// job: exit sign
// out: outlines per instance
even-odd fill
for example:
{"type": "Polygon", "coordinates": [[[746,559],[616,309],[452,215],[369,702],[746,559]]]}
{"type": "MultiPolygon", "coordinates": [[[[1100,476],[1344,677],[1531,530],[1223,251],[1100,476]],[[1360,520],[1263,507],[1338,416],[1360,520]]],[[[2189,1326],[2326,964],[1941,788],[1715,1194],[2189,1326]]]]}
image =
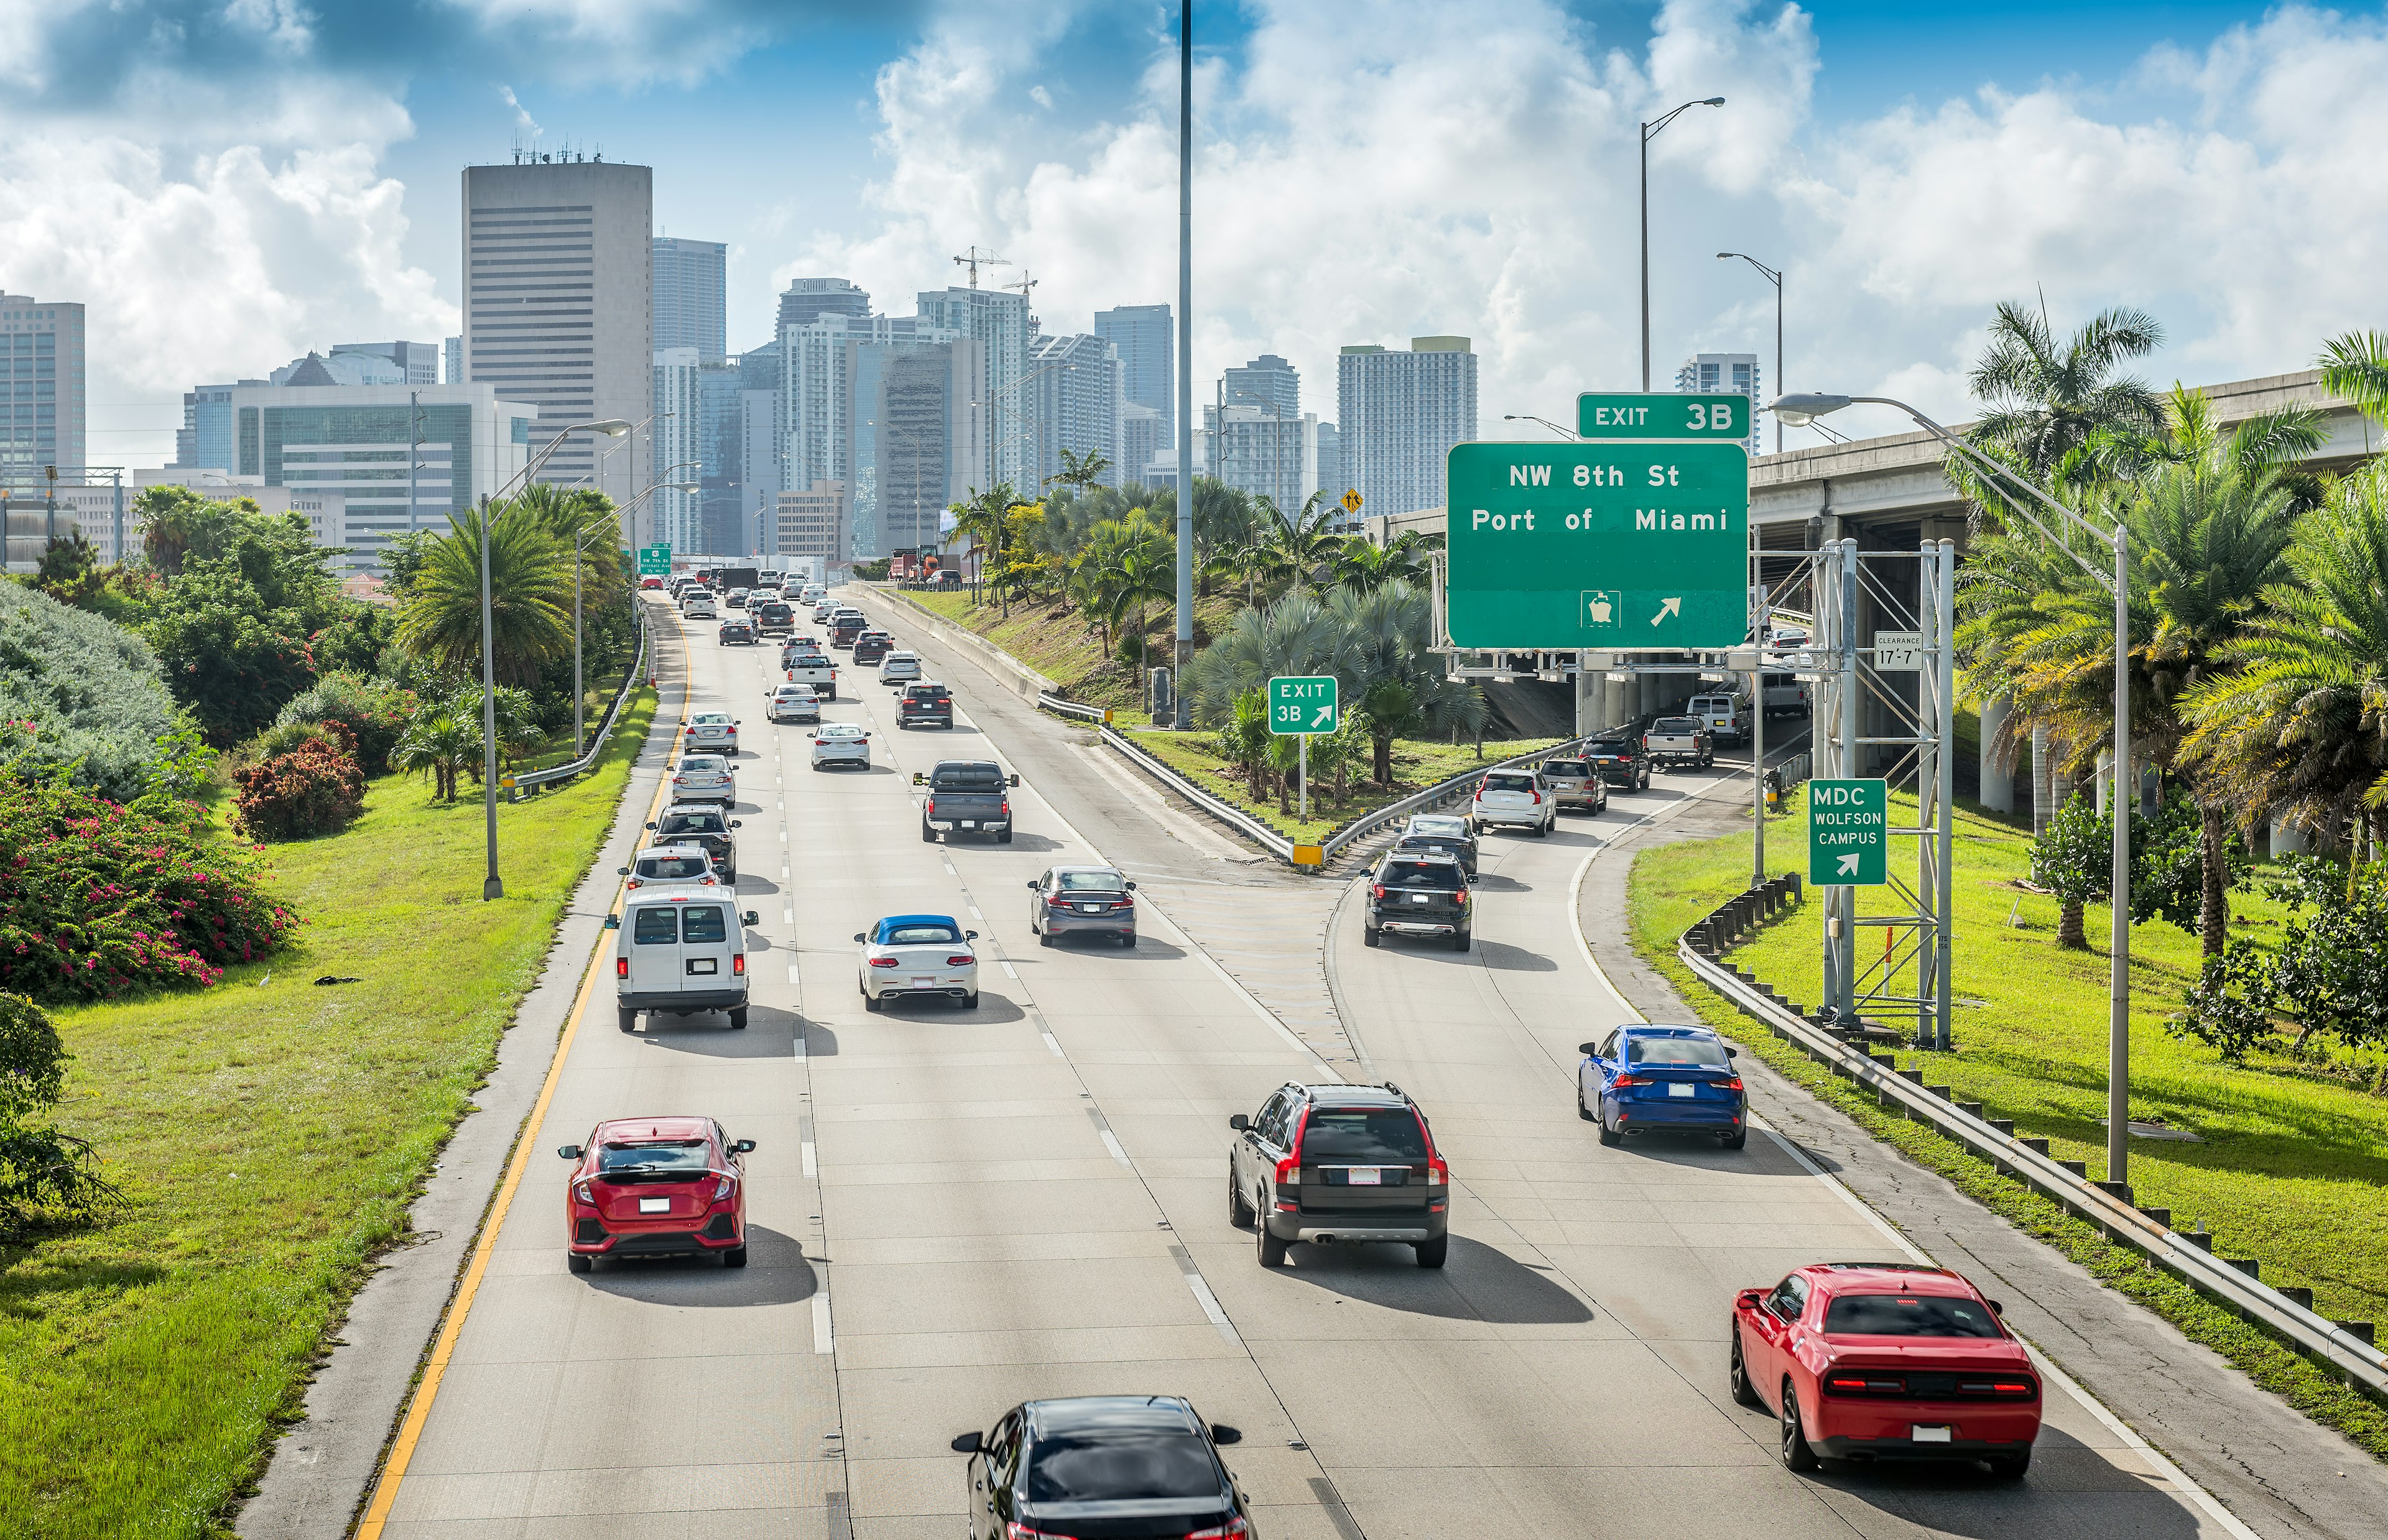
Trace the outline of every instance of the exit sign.
{"type": "Polygon", "coordinates": [[[1882,778],[1814,779],[1809,783],[1810,881],[1810,886],[1880,886],[1887,883],[1887,786],[1882,778]]]}
{"type": "Polygon", "coordinates": [[[1590,440],[1743,442],[1754,430],[1754,405],[1748,397],[1735,393],[1712,394],[1586,392],[1579,396],[1579,436],[1590,440]]]}

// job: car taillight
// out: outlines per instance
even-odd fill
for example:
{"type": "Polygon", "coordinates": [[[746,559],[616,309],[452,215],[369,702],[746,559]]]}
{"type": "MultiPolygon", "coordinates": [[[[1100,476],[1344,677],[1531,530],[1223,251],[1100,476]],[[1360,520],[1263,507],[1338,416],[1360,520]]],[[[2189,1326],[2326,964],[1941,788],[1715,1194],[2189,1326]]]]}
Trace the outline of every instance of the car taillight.
{"type": "Polygon", "coordinates": [[[924,817],[934,818],[935,807],[934,797],[932,796],[926,800],[924,806],[924,817]]]}
{"type": "Polygon", "coordinates": [[[730,1196],[736,1187],[734,1178],[723,1173],[718,1178],[713,1195],[714,1201],[718,1202],[730,1196]]]}
{"type": "Polygon", "coordinates": [[[1533,804],[1539,805],[1543,799],[1540,790],[1537,789],[1531,792],[1533,804]]]}
{"type": "Polygon", "coordinates": [[[1449,1180],[1449,1166],[1439,1155],[1430,1154],[1429,1157],[1426,1182],[1429,1187],[1448,1185],[1449,1180]]]}
{"type": "Polygon", "coordinates": [[[974,955],[969,954],[956,954],[947,956],[946,962],[947,966],[959,967],[972,965],[975,961],[974,955]]]}
{"type": "Polygon", "coordinates": [[[1739,1092],[1745,1089],[1741,1078],[1734,1077],[1721,1080],[1713,1082],[1718,1088],[1731,1092],[1739,1092]]]}
{"type": "Polygon", "coordinates": [[[1384,900],[1386,890],[1382,884],[1371,883],[1370,890],[1372,898],[1380,901],[1384,900]]]}
{"type": "Polygon", "coordinates": [[[573,1192],[578,1200],[582,1204],[594,1206],[595,1201],[586,1180],[574,1182],[573,1192]]]}
{"type": "Polygon", "coordinates": [[[1656,1083],[1653,1079],[1627,1074],[1620,1074],[1613,1082],[1614,1086],[1620,1088],[1646,1086],[1656,1083]]]}
{"type": "Polygon", "coordinates": [[[1297,1155],[1289,1155],[1276,1162],[1273,1180],[1281,1184],[1290,1184],[1298,1182],[1299,1160],[1297,1155]]]}
{"type": "Polygon", "coordinates": [[[676,776],[672,777],[673,784],[677,785],[684,783],[685,777],[680,776],[676,776]]]}
{"type": "Polygon", "coordinates": [[[1454,902],[1463,906],[1467,903],[1469,895],[1464,887],[1454,892],[1454,902]]]}
{"type": "Polygon", "coordinates": [[[1894,1374],[1888,1375],[1854,1371],[1849,1373],[1829,1374],[1823,1380],[1823,1389],[1831,1395],[1899,1396],[1906,1394],[1905,1379],[1894,1374]]]}
{"type": "Polygon", "coordinates": [[[1249,1523],[1244,1517],[1238,1515],[1231,1518],[1224,1524],[1188,1533],[1184,1540],[1242,1540],[1251,1534],[1249,1523]]]}
{"type": "Polygon", "coordinates": [[[1063,894],[1057,893],[1048,897],[1047,901],[1049,906],[1065,909],[1069,907],[1070,900],[1063,894]]]}
{"type": "Polygon", "coordinates": [[[1050,1532],[1041,1532],[1012,1520],[1007,1522],[1004,1533],[1004,1540],[1069,1540],[1069,1537],[1057,1534],[1050,1532]]]}
{"type": "Polygon", "coordinates": [[[1645,734],[1641,744],[1642,748],[1646,751],[1649,745],[1648,738],[1645,734]]]}
{"type": "Polygon", "coordinates": [[[1000,802],[999,811],[1002,816],[1009,818],[1011,812],[1008,800],[1007,798],[1000,802]]]}
{"type": "Polygon", "coordinates": [[[743,953],[733,955],[733,976],[743,976],[745,972],[746,958],[743,953]]]}
{"type": "Polygon", "coordinates": [[[627,957],[616,957],[616,973],[617,978],[628,978],[629,972],[629,965],[627,957]]]}
{"type": "Polygon", "coordinates": [[[870,957],[868,965],[873,967],[895,967],[898,966],[898,959],[893,956],[870,957]]]}

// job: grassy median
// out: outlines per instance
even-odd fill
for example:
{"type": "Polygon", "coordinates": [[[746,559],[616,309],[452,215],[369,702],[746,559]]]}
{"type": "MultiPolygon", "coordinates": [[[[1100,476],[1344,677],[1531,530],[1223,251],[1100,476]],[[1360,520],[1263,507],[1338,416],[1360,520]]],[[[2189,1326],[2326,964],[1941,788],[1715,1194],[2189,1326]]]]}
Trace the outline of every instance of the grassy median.
{"type": "Polygon", "coordinates": [[[601,845],[655,707],[652,691],[640,692],[595,772],[565,789],[500,809],[504,900],[482,903],[483,821],[479,799],[438,805],[420,780],[387,777],[372,784],[363,817],[339,836],[273,847],[271,886],[306,918],[298,943],[267,965],[233,968],[215,989],[57,1011],[55,1020],[74,1057],[62,1112],[65,1127],[95,1142],[129,1201],[109,1223],[0,1249],[0,1534],[56,1540],[119,1540],[218,1535],[257,1474],[277,1429],[299,1411],[306,1379],[376,1255],[404,1239],[407,1207],[494,1061],[499,1038],[540,972],[566,902],[601,845]]]}

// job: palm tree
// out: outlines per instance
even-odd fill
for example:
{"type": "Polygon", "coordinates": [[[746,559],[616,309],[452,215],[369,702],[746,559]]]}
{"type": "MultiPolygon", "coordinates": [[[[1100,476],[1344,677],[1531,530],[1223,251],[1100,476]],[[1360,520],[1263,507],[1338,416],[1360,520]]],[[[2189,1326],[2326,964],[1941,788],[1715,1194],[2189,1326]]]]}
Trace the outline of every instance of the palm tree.
{"type": "Polygon", "coordinates": [[[1266,553],[1266,570],[1270,578],[1320,591],[1327,586],[1327,575],[1343,546],[1344,537],[1328,533],[1327,526],[1336,510],[1323,489],[1311,493],[1299,513],[1289,517],[1266,495],[1252,499],[1258,514],[1259,540],[1266,553]]]}
{"type": "Polygon", "coordinates": [[[2044,315],[2012,302],[2001,302],[1992,322],[1990,344],[1969,374],[1971,392],[1988,407],[1967,435],[1973,442],[1999,454],[2039,480],[2045,480],[2102,430],[2153,431],[2160,421],[2159,400],[2143,380],[2115,374],[2119,366],[2161,346],[2164,332],[2154,318],[2136,309],[2115,308],[2093,318],[2060,345],[2053,337],[2044,315]]]}
{"type": "Polygon", "coordinates": [[[1429,575],[1428,553],[1442,536],[1424,536],[1413,530],[1404,532],[1383,548],[1357,536],[1346,538],[1333,563],[1336,580],[1343,586],[1365,593],[1395,582],[1424,585],[1429,575]]]}
{"type": "MultiPolygon", "coordinates": [[[[534,683],[540,664],[571,650],[571,551],[558,543],[534,509],[512,501],[488,508],[493,674],[510,683],[534,683]]],[[[476,667],[482,644],[481,556],[483,509],[450,515],[451,532],[428,544],[410,596],[399,615],[398,639],[405,650],[461,676],[476,667]]]]}
{"type": "MultiPolygon", "coordinates": [[[[1017,500],[1010,486],[1007,482],[983,493],[974,488],[969,500],[952,504],[948,510],[955,515],[954,536],[971,537],[980,552],[980,574],[1000,571],[1004,558],[1008,517],[1017,500]]],[[[1009,608],[1007,594],[1003,612],[1008,617],[1009,608]]]]}
{"type": "Polygon", "coordinates": [[[2374,422],[2388,425],[2388,335],[2377,331],[2345,334],[2327,343],[2317,361],[2324,388],[2351,401],[2374,422]]]}
{"type": "Polygon", "coordinates": [[[476,715],[462,714],[448,702],[418,711],[393,747],[389,761],[391,768],[401,773],[429,773],[435,780],[435,798],[452,802],[457,799],[459,772],[481,764],[482,738],[476,715]]]}

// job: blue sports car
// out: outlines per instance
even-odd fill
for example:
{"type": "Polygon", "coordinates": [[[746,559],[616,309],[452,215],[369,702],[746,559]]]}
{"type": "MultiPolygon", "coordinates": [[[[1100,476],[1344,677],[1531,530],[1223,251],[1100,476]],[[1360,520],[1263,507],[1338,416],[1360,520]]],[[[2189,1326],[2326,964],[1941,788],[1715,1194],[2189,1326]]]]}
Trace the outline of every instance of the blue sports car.
{"type": "Polygon", "coordinates": [[[1747,1109],[1744,1082],[1731,1061],[1737,1052],[1708,1027],[1632,1023],[1613,1029],[1598,1041],[1581,1043],[1578,1098],[1580,1117],[1599,1122],[1601,1142],[1619,1145],[1628,1132],[1663,1130],[1717,1135],[1725,1148],[1739,1149],[1746,1145],[1747,1109]]]}

